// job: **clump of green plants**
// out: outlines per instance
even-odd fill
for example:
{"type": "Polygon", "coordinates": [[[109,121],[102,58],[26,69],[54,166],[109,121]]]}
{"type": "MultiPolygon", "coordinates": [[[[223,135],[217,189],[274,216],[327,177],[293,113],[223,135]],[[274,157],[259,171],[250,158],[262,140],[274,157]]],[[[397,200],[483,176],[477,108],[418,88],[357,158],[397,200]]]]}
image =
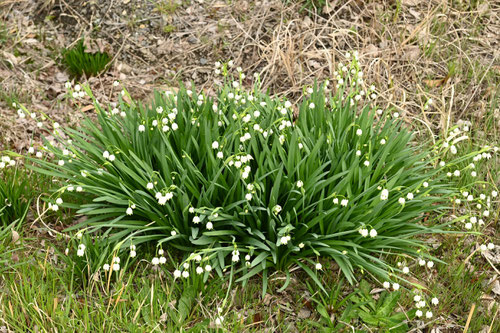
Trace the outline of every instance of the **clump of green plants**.
{"type": "Polygon", "coordinates": [[[2,156],[0,162],[0,226],[6,227],[17,220],[23,222],[26,216],[32,199],[33,191],[30,187],[32,179],[24,169],[17,166],[16,161],[8,156],[2,156]]]}
{"type": "Polygon", "coordinates": [[[111,58],[109,54],[105,52],[95,52],[91,53],[86,51],[86,47],[84,44],[84,39],[80,39],[76,44],[76,45],[69,49],[65,49],[62,53],[63,64],[66,66],[71,75],[79,79],[84,73],[87,77],[91,76],[95,76],[106,70],[111,58]]]}
{"type": "MultiPolygon", "coordinates": [[[[446,211],[449,192],[437,155],[410,144],[412,135],[404,126],[397,113],[377,108],[375,88],[366,86],[355,55],[349,63],[339,65],[335,87],[330,88],[330,82],[305,88],[302,101],[296,106],[300,111],[295,118],[293,103],[261,92],[259,75],[255,75],[255,83],[252,89],[241,87],[245,74],[237,67],[237,80],[231,79],[232,63],[216,65],[215,72],[226,79],[214,98],[182,87],[178,92],[155,92],[153,104],[145,106],[132,100],[125,89],[116,104],[106,107],[95,101],[97,120],[87,119],[79,130],[60,128],[54,130],[55,141],[46,143],[31,169],[55,177],[63,184],[47,199],[53,211],[65,206],[76,209],[89,218],[73,228],[88,228],[89,232],[105,232],[110,242],[123,245],[122,250],[144,243],[176,249],[185,255],[173,273],[176,278],[189,277],[189,268],[195,265],[197,274],[233,272],[244,284],[253,276],[260,275],[265,293],[269,274],[277,269],[288,275],[284,287],[288,286],[291,267],[300,267],[324,290],[317,276],[323,269],[322,258],[332,258],[350,283],[357,281],[357,271],[367,271],[386,280],[396,280],[402,268],[393,267],[385,261],[388,256],[428,257],[425,244],[417,236],[442,231],[442,226],[429,219],[423,224],[425,213],[446,211]],[[77,204],[66,204],[61,197],[75,197],[77,204]]],[[[85,86],[86,94],[93,98],[91,91],[85,86]]],[[[157,257],[151,264],[162,265],[157,257]]]]}

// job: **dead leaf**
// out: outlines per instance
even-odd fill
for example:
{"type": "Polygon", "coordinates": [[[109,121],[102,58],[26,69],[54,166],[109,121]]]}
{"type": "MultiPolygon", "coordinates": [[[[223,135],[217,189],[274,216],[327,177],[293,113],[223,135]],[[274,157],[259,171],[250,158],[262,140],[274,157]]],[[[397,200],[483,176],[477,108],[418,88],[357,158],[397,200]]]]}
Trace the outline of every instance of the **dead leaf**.
{"type": "Polygon", "coordinates": [[[443,85],[449,80],[449,76],[447,74],[447,76],[441,79],[423,80],[424,83],[430,88],[434,88],[439,87],[443,85]]]}
{"type": "Polygon", "coordinates": [[[69,81],[68,80],[69,78],[67,74],[62,72],[57,72],[59,73],[56,73],[55,77],[57,81],[62,83],[63,82],[69,81]]]}
{"type": "Polygon", "coordinates": [[[329,14],[335,10],[335,6],[333,1],[331,1],[326,3],[322,10],[323,14],[329,14]]]}
{"type": "Polygon", "coordinates": [[[379,55],[379,51],[380,51],[378,47],[377,46],[373,44],[370,44],[366,46],[363,53],[371,56],[376,57],[379,55]]]}
{"type": "Polygon", "coordinates": [[[81,111],[84,112],[89,111],[94,109],[94,105],[90,104],[91,105],[88,105],[82,108],[81,111]]]}
{"type": "Polygon", "coordinates": [[[297,315],[298,318],[303,319],[309,318],[311,314],[311,311],[308,309],[304,307],[300,309],[297,315]]]}
{"type": "Polygon", "coordinates": [[[19,236],[18,232],[13,229],[12,230],[12,243],[17,244],[18,244],[20,236],[19,236]]]}
{"type": "Polygon", "coordinates": [[[409,11],[409,13],[413,15],[416,19],[420,19],[420,13],[410,8],[408,11],[409,11]]]}
{"type": "Polygon", "coordinates": [[[492,290],[495,294],[500,295],[500,284],[499,280],[495,280],[492,287],[492,290]]]}
{"type": "Polygon", "coordinates": [[[33,38],[27,38],[29,39],[25,39],[24,42],[26,44],[35,44],[39,43],[37,39],[33,38]]]}
{"type": "Polygon", "coordinates": [[[266,293],[263,300],[263,304],[268,305],[271,303],[272,297],[270,294],[266,293]]]}
{"type": "Polygon", "coordinates": [[[6,59],[7,61],[11,63],[12,66],[14,66],[18,64],[17,58],[12,54],[8,52],[4,51],[3,50],[3,55],[6,59]]]}
{"type": "Polygon", "coordinates": [[[489,4],[486,2],[483,3],[477,6],[477,13],[478,11],[479,15],[483,15],[487,13],[488,13],[489,9],[489,4]]]}
{"type": "Polygon", "coordinates": [[[484,256],[494,264],[500,264],[500,251],[498,251],[495,249],[492,251],[490,251],[490,250],[482,252],[483,256],[484,256]]]}
{"type": "Polygon", "coordinates": [[[413,61],[417,60],[420,56],[421,52],[419,46],[407,46],[404,51],[403,57],[407,60],[413,61]]]}
{"type": "Polygon", "coordinates": [[[374,288],[374,289],[370,291],[370,293],[371,295],[380,293],[384,291],[386,289],[382,288],[374,288]]]}
{"type": "Polygon", "coordinates": [[[421,1],[419,0],[402,0],[401,3],[402,5],[407,6],[415,6],[419,5],[421,1]]]}

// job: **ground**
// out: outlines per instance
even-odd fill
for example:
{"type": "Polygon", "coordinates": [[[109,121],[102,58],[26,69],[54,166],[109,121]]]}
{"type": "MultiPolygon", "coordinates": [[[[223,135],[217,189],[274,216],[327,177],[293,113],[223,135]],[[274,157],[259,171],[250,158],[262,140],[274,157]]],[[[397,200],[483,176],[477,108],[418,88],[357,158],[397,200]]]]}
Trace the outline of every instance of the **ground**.
{"type": "MultiPolygon", "coordinates": [[[[116,88],[112,84],[116,79],[130,91],[133,97],[147,101],[155,89],[174,89],[181,83],[213,94],[220,80],[214,73],[214,62],[231,60],[247,74],[260,73],[266,89],[275,94],[298,100],[305,86],[333,77],[339,63],[345,61],[345,53],[358,51],[367,82],[375,84],[382,106],[396,109],[421,141],[428,140],[432,136],[445,135],[454,124],[471,122],[471,134],[477,146],[499,144],[500,111],[498,104],[500,76],[500,3],[493,1],[425,1],[407,0],[383,1],[253,1],[163,0],[139,1],[121,0],[87,1],[64,0],[22,1],[3,0],[0,5],[0,150],[22,151],[39,140],[35,124],[27,119],[18,119],[14,103],[22,103],[27,109],[42,111],[64,126],[76,126],[82,118],[72,102],[65,101],[65,82],[71,79],[61,62],[61,51],[85,36],[89,49],[109,52],[113,58],[109,71],[82,81],[89,83],[100,102],[108,102],[116,88]],[[321,3],[320,8],[303,7],[309,3],[321,3]],[[430,108],[423,107],[430,98],[434,101],[430,108]]],[[[15,283],[33,281],[38,283],[65,278],[64,268],[53,252],[64,250],[64,236],[58,233],[71,223],[72,215],[64,220],[38,216],[40,202],[35,199],[20,237],[21,244],[13,249],[8,264],[19,264],[16,268],[4,271],[1,266],[0,331],[42,330],[47,327],[62,328],[66,315],[88,319],[88,311],[99,313],[93,327],[105,327],[110,330],[126,327],[131,331],[136,318],[124,320],[130,313],[116,298],[114,314],[99,308],[99,303],[107,294],[80,293],[74,301],[68,300],[68,291],[56,283],[43,285],[44,296],[34,287],[20,290],[15,283]],[[117,320],[128,324],[109,324],[117,320]]],[[[500,292],[498,265],[500,261],[499,250],[469,255],[479,247],[475,235],[449,234],[425,239],[448,265],[438,265],[436,273],[424,273],[420,282],[439,294],[441,301],[439,311],[432,321],[416,321],[411,327],[412,331],[463,332],[466,325],[471,332],[494,332],[500,330],[498,307],[500,292]]],[[[324,319],[318,312],[303,274],[298,272],[293,277],[291,288],[278,292],[283,275],[275,274],[272,293],[261,299],[252,295],[259,286],[238,287],[230,292],[234,327],[243,330],[316,331],[314,323],[324,319]]],[[[166,288],[146,273],[140,273],[134,286],[124,280],[123,287],[136,289],[137,299],[124,299],[137,314],[142,307],[149,307],[150,320],[158,322],[158,328],[168,328],[164,308],[153,300],[153,290],[159,294],[166,288]]],[[[218,299],[216,294],[200,299],[189,316],[187,327],[194,327],[218,299]]],[[[499,245],[498,217],[488,223],[484,237],[499,245]]],[[[499,185],[498,165],[493,164],[487,171],[491,183],[499,185]]],[[[34,195],[48,191],[49,184],[40,183],[34,195]]],[[[400,306],[405,310],[413,301],[402,298],[400,306]]],[[[325,280],[334,286],[337,276],[325,276],[325,280]]],[[[353,287],[345,284],[341,292],[348,295],[353,287]]],[[[338,314],[332,309],[328,310],[333,319],[338,314]]],[[[92,107],[85,112],[92,117],[92,107]]]]}

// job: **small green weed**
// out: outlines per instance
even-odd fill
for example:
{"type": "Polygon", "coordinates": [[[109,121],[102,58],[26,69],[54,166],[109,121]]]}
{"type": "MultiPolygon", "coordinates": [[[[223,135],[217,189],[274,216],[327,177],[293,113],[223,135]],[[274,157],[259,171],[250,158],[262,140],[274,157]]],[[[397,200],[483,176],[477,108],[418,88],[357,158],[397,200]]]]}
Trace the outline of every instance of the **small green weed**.
{"type": "Polygon", "coordinates": [[[71,75],[77,78],[81,77],[84,73],[88,77],[97,75],[106,70],[108,64],[111,60],[111,57],[105,52],[96,52],[92,53],[86,52],[86,48],[84,44],[84,39],[80,39],[73,48],[62,51],[63,61],[71,75]]]}
{"type": "Polygon", "coordinates": [[[352,298],[353,302],[359,305],[359,316],[363,322],[372,327],[378,327],[380,332],[408,332],[409,328],[406,321],[413,318],[415,315],[416,310],[414,309],[407,313],[401,312],[396,312],[398,305],[398,301],[401,296],[401,291],[396,291],[390,292],[384,290],[376,301],[370,293],[371,286],[364,280],[362,280],[356,293],[352,298]]]}
{"type": "MultiPolygon", "coordinates": [[[[6,226],[11,224],[15,220],[24,220],[27,214],[33,195],[33,191],[30,186],[32,180],[29,174],[24,170],[18,167],[9,167],[7,166],[0,170],[0,209],[2,212],[0,215],[0,226],[6,226]]],[[[3,157],[3,163],[6,164],[5,160],[9,157],[3,157]]],[[[13,160],[8,159],[7,163],[13,160]]]]}

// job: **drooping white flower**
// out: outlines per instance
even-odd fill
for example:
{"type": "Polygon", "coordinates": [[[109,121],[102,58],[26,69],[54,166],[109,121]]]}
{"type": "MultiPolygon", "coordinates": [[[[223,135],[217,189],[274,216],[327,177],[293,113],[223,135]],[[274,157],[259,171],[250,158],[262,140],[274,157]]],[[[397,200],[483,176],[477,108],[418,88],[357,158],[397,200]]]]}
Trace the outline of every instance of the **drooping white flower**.
{"type": "Polygon", "coordinates": [[[133,213],[133,209],[130,207],[128,207],[126,211],[127,216],[128,215],[132,215],[133,213]]]}
{"type": "Polygon", "coordinates": [[[412,200],[414,197],[413,192],[412,194],[411,192],[407,194],[407,198],[408,200],[412,200]]]}
{"type": "Polygon", "coordinates": [[[154,188],[154,184],[152,182],[148,182],[150,183],[147,183],[146,188],[151,190],[152,189],[154,188]]]}
{"type": "Polygon", "coordinates": [[[286,245],[288,242],[289,238],[286,236],[284,236],[280,238],[280,245],[286,245]]]}
{"type": "Polygon", "coordinates": [[[356,134],[357,136],[361,136],[363,132],[361,129],[357,129],[356,134]]]}
{"type": "Polygon", "coordinates": [[[218,149],[219,147],[219,143],[216,141],[215,140],[212,144],[212,149],[218,149]]]}
{"type": "Polygon", "coordinates": [[[199,216],[194,216],[192,221],[193,221],[194,224],[197,224],[201,222],[201,220],[199,216]]]}
{"type": "Polygon", "coordinates": [[[431,303],[434,305],[438,305],[439,303],[439,302],[438,298],[435,297],[431,299],[431,303]]]}
{"type": "Polygon", "coordinates": [[[245,199],[248,201],[252,200],[252,194],[251,193],[247,193],[245,196],[245,199]]]}
{"type": "Polygon", "coordinates": [[[174,278],[180,278],[181,276],[181,271],[179,270],[175,270],[173,274],[174,276],[174,278]]]}
{"type": "Polygon", "coordinates": [[[205,271],[210,272],[212,269],[211,265],[206,265],[205,267],[205,271]]]}
{"type": "Polygon", "coordinates": [[[404,266],[406,267],[403,267],[403,270],[402,270],[404,274],[409,274],[409,270],[410,271],[408,267],[404,266]]]}
{"type": "Polygon", "coordinates": [[[160,261],[158,257],[154,257],[151,262],[153,262],[151,263],[155,266],[159,265],[160,261]]]}
{"type": "Polygon", "coordinates": [[[318,270],[322,270],[322,264],[320,263],[316,263],[315,267],[317,271],[318,270]]]}
{"type": "Polygon", "coordinates": [[[188,271],[184,271],[183,270],[182,275],[184,278],[188,278],[189,276],[189,272],[188,271]]]}
{"type": "Polygon", "coordinates": [[[205,270],[201,267],[197,267],[196,269],[196,273],[199,275],[203,273],[204,271],[205,270]]]}
{"type": "Polygon", "coordinates": [[[400,286],[398,283],[393,283],[393,290],[395,290],[395,291],[399,290],[400,286]]]}
{"type": "Polygon", "coordinates": [[[140,126],[139,124],[138,131],[140,132],[144,132],[145,130],[145,126],[141,124],[140,126]]]}
{"type": "Polygon", "coordinates": [[[218,326],[220,326],[222,323],[224,319],[224,317],[222,316],[218,316],[215,320],[215,324],[218,326]]]}
{"type": "Polygon", "coordinates": [[[383,286],[385,289],[389,289],[390,287],[390,282],[386,281],[384,283],[383,281],[383,286]]]}
{"type": "Polygon", "coordinates": [[[376,230],[375,229],[371,229],[369,235],[370,233],[370,237],[372,238],[375,238],[378,234],[376,230]]]}
{"type": "Polygon", "coordinates": [[[405,204],[405,200],[406,202],[405,198],[402,197],[398,199],[398,201],[401,205],[405,204]]]}
{"type": "Polygon", "coordinates": [[[381,192],[381,197],[380,195],[381,200],[386,200],[388,199],[389,191],[387,189],[383,189],[381,192]]]}
{"type": "Polygon", "coordinates": [[[340,203],[340,205],[346,207],[348,204],[349,200],[347,199],[342,199],[340,203]]]}
{"type": "Polygon", "coordinates": [[[213,223],[211,222],[207,222],[206,226],[207,230],[212,230],[213,228],[213,223]]]}
{"type": "Polygon", "coordinates": [[[427,319],[428,317],[428,319],[432,318],[433,314],[431,311],[427,311],[425,315],[427,319]]]}
{"type": "Polygon", "coordinates": [[[422,317],[423,313],[421,310],[417,310],[415,313],[416,316],[418,317],[422,317]]]}
{"type": "Polygon", "coordinates": [[[359,230],[359,234],[360,233],[362,237],[368,237],[369,233],[368,229],[364,228],[363,228],[359,230]]]}

